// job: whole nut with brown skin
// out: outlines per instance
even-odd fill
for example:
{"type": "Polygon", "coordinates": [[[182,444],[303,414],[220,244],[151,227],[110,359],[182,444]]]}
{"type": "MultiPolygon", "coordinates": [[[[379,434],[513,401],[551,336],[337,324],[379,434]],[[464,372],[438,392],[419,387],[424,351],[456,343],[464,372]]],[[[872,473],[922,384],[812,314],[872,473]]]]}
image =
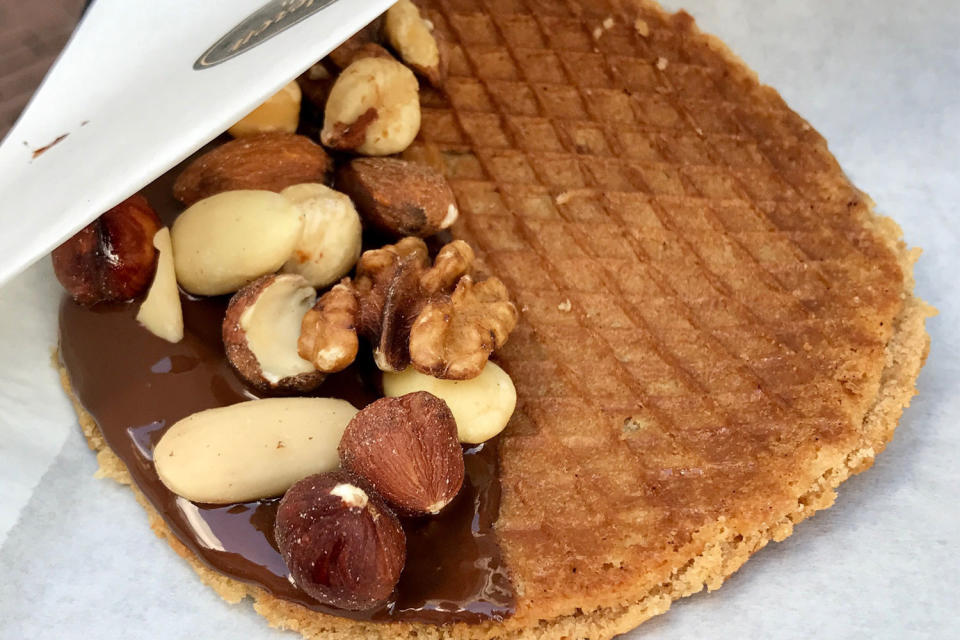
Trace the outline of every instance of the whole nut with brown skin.
{"type": "Polygon", "coordinates": [[[464,461],[454,417],[444,401],[426,392],[421,391],[394,398],[383,398],[367,406],[350,421],[341,439],[338,450],[342,466],[366,480],[386,501],[400,513],[413,516],[439,513],[459,493],[464,477],[464,461]]]}
{"type": "Polygon", "coordinates": [[[316,300],[316,292],[303,277],[295,274],[275,274],[261,277],[238,291],[229,301],[222,327],[222,335],[227,358],[236,371],[246,380],[257,388],[301,392],[307,392],[319,386],[326,376],[298,354],[298,347],[303,319],[316,300]]]}
{"type": "Polygon", "coordinates": [[[453,193],[444,176],[430,166],[392,158],[356,158],[341,167],[336,174],[336,184],[338,189],[350,196],[365,221],[380,230],[399,235],[430,236],[450,227],[458,219],[458,211],[453,193]]]}
{"type": "Polygon", "coordinates": [[[176,199],[188,206],[200,200],[224,191],[241,190],[263,190],[279,192],[287,187],[302,183],[323,182],[333,162],[323,149],[306,137],[288,133],[264,133],[230,141],[203,154],[190,163],[174,182],[173,192],[176,199]]]}
{"type": "Polygon", "coordinates": [[[361,480],[346,471],[334,471],[308,477],[294,484],[279,502],[274,529],[277,545],[295,583],[308,594],[324,604],[348,610],[364,610],[383,604],[389,599],[398,581],[406,559],[405,535],[397,518],[376,494],[365,487],[361,480]]]}
{"type": "MultiPolygon", "coordinates": [[[[455,241],[443,247],[431,265],[425,243],[420,238],[406,237],[395,244],[361,254],[353,281],[344,281],[344,287],[351,287],[357,299],[356,331],[374,347],[374,360],[382,371],[401,371],[411,364],[418,370],[440,378],[465,380],[479,375],[491,353],[504,344],[518,319],[518,313],[501,281],[495,278],[473,278],[473,250],[464,241],[455,241]]],[[[319,317],[312,349],[323,350],[337,347],[334,339],[326,340],[323,336],[339,336],[344,327],[342,320],[334,327],[332,318],[319,317]]]]}
{"type": "Polygon", "coordinates": [[[127,300],[145,291],[152,281],[157,261],[157,251],[153,243],[154,236],[162,226],[158,217],[142,195],[134,195],[103,214],[57,248],[52,253],[52,262],[56,277],[75,301],[88,306],[103,302],[127,300]]]}

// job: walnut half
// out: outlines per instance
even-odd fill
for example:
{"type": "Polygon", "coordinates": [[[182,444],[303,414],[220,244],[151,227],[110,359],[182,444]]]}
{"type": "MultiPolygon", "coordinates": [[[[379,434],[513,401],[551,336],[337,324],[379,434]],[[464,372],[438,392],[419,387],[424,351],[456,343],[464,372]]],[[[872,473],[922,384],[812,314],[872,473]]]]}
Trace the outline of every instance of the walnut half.
{"type": "MultiPolygon", "coordinates": [[[[354,280],[346,280],[318,300],[315,310],[304,319],[300,352],[321,370],[329,371],[332,363],[303,352],[309,344],[309,354],[349,353],[357,333],[373,346],[376,365],[383,371],[400,371],[412,364],[419,371],[438,378],[462,380],[479,376],[492,352],[504,344],[518,321],[518,313],[503,283],[495,277],[484,278],[474,273],[474,253],[467,243],[455,240],[442,248],[431,265],[427,247],[421,238],[405,237],[396,244],[365,252],[360,258],[354,280]],[[352,298],[357,302],[352,327],[348,316],[352,298]]],[[[335,358],[338,370],[346,366],[343,358],[335,358]]]]}

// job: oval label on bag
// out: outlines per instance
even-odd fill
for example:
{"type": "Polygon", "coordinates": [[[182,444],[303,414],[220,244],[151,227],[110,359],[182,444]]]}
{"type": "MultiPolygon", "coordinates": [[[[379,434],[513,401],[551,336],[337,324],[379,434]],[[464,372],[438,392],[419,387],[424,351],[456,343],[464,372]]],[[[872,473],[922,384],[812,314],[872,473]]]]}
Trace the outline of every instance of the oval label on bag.
{"type": "Polygon", "coordinates": [[[202,54],[193,65],[194,70],[202,70],[214,66],[237,56],[262,43],[332,4],[338,0],[272,0],[246,18],[228,32],[202,54]]]}

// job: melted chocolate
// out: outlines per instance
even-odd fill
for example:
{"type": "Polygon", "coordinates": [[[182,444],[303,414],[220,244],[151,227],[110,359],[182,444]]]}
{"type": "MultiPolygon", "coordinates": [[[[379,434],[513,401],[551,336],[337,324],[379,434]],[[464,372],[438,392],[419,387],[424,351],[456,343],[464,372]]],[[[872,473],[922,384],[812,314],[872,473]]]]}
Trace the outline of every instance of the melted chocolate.
{"type": "MultiPolygon", "coordinates": [[[[496,442],[465,450],[466,476],[460,495],[438,517],[402,519],[408,542],[407,562],[393,600],[381,608],[360,612],[344,611],[320,604],[291,583],[273,537],[277,499],[232,505],[196,505],[176,496],[159,481],[152,463],[152,449],[168,426],[197,411],[261,397],[236,375],[224,356],[220,330],[227,298],[194,299],[182,294],[186,337],[178,344],[170,344],[144,330],[135,319],[138,303],[115,304],[86,309],[65,298],[60,310],[60,354],[80,402],[95,419],[109,446],[127,465],[137,485],[179,539],[208,566],[232,578],[258,585],[275,595],[324,613],[361,620],[422,622],[436,624],[504,619],[513,611],[514,597],[493,527],[499,508],[500,492],[496,442]]],[[[367,367],[357,365],[329,377],[313,395],[342,398],[360,408],[379,397],[377,376],[367,367]]],[[[173,170],[143,192],[163,220],[169,224],[181,208],[170,196],[173,170]]]]}

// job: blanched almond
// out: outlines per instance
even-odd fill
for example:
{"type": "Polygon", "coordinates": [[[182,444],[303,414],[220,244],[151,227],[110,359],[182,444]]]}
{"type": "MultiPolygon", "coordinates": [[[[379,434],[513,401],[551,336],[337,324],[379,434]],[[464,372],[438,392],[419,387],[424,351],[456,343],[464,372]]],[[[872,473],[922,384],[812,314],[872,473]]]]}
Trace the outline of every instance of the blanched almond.
{"type": "Polygon", "coordinates": [[[178,421],[166,431],[154,449],[154,462],[161,481],[174,493],[194,502],[221,504],[242,502],[280,495],[297,481],[310,475],[335,470],[339,465],[337,448],[344,430],[357,411],[347,401],[327,398],[269,398],[201,411],[178,421]]]}
{"type": "Polygon", "coordinates": [[[259,277],[277,271],[292,254],[301,234],[303,222],[299,209],[280,194],[267,191],[241,190],[224,192],[199,201],[182,213],[175,221],[171,231],[177,279],[181,286],[191,293],[210,296],[231,293],[259,277]]]}
{"type": "Polygon", "coordinates": [[[158,260],[153,282],[136,316],[137,320],[148,330],[159,337],[172,343],[182,340],[184,333],[184,324],[179,291],[176,279],[170,229],[165,226],[154,235],[153,244],[158,251],[158,260]]]}
{"type": "Polygon", "coordinates": [[[486,441],[501,432],[506,426],[515,409],[517,397],[514,385],[509,375],[495,363],[488,361],[480,375],[468,380],[442,380],[420,373],[411,367],[399,373],[384,372],[383,377],[384,394],[389,397],[398,397],[417,391],[426,391],[446,402],[456,420],[459,440],[464,443],[478,443],[486,441]]]}

